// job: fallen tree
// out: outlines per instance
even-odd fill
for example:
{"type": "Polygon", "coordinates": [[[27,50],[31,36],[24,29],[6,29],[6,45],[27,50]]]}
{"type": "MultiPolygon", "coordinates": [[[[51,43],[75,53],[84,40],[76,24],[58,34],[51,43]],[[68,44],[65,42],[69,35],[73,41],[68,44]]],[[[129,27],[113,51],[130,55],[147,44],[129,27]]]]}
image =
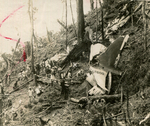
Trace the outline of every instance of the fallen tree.
{"type": "Polygon", "coordinates": [[[121,94],[116,94],[112,95],[105,95],[95,96],[91,96],[87,97],[91,100],[102,99],[120,99],[121,98],[121,94]]]}
{"type": "Polygon", "coordinates": [[[8,94],[11,94],[19,90],[20,89],[21,89],[26,85],[30,83],[28,82],[30,82],[34,79],[30,79],[30,80],[26,82],[19,87],[14,90],[8,94]]]}
{"type": "MultiPolygon", "coordinates": [[[[93,100],[102,99],[107,99],[105,100],[114,99],[112,100],[116,99],[114,100],[119,99],[121,98],[121,94],[115,94],[113,95],[106,95],[92,96],[88,96],[88,100],[92,100],[93,102],[93,100]]],[[[83,97],[79,99],[71,98],[70,99],[72,102],[79,103],[80,100],[84,98],[85,100],[86,98],[87,97],[83,97]]]]}

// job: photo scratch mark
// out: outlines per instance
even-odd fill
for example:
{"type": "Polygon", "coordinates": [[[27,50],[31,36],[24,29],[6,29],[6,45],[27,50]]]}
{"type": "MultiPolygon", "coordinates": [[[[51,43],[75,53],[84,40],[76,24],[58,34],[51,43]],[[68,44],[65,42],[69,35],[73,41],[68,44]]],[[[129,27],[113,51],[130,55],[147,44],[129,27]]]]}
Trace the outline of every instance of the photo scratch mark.
{"type": "MultiPolygon", "coordinates": [[[[26,61],[26,57],[25,48],[25,44],[23,42],[19,41],[19,42],[23,47],[23,54],[19,61],[18,62],[15,66],[7,76],[7,77],[11,74],[13,70],[20,62],[20,60],[21,62],[23,58],[24,62],[26,61]]],[[[25,5],[21,6],[15,10],[11,13],[3,20],[2,21],[0,24],[0,29],[2,25],[9,17],[10,17],[14,15],[14,13],[18,11],[20,9],[24,7],[24,6],[25,5]]],[[[10,37],[5,36],[1,34],[0,33],[0,37],[10,40],[17,42],[19,40],[15,39],[14,39],[10,37]]]]}

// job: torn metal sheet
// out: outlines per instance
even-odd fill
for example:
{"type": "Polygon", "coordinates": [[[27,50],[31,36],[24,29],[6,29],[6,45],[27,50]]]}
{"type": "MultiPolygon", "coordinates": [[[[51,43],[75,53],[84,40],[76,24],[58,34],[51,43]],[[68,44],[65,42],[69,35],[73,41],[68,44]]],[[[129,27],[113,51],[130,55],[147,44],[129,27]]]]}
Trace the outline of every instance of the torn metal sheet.
{"type": "Polygon", "coordinates": [[[108,72],[105,71],[101,69],[97,69],[91,66],[90,65],[90,70],[91,70],[96,82],[99,87],[101,87],[104,91],[108,91],[109,90],[105,87],[106,81],[106,77],[108,73],[108,72]]]}
{"type": "Polygon", "coordinates": [[[92,44],[90,50],[90,62],[92,60],[94,56],[98,54],[103,53],[105,52],[107,48],[103,45],[99,43],[95,44],[92,44]]]}

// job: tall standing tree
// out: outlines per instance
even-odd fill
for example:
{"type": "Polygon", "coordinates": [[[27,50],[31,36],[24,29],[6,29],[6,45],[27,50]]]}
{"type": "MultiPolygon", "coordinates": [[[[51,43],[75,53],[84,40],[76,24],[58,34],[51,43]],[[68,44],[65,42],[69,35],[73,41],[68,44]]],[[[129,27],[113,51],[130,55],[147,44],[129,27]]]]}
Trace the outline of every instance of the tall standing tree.
{"type": "Polygon", "coordinates": [[[96,1],[96,42],[98,38],[97,34],[98,30],[98,14],[97,9],[98,11],[97,6],[97,0],[96,1]]]}
{"type": "Polygon", "coordinates": [[[29,0],[29,6],[28,11],[30,19],[31,25],[31,68],[32,74],[35,74],[34,63],[33,47],[34,35],[34,28],[33,15],[33,1],[31,0],[29,0]]]}
{"type": "Polygon", "coordinates": [[[78,29],[77,33],[77,37],[78,43],[82,43],[83,42],[84,30],[84,26],[85,28],[84,23],[84,18],[83,5],[83,0],[76,0],[77,4],[77,31],[78,29]]]}
{"type": "Polygon", "coordinates": [[[99,2],[101,9],[101,19],[102,23],[101,28],[102,38],[103,43],[104,41],[104,27],[103,14],[103,9],[102,0],[99,0],[99,2]]]}
{"type": "Polygon", "coordinates": [[[67,0],[65,1],[66,9],[66,50],[67,48],[68,43],[67,40],[67,0]]]}
{"type": "Polygon", "coordinates": [[[72,17],[73,25],[75,33],[76,37],[77,36],[76,29],[76,27],[73,14],[72,5],[71,0],[70,1],[70,8],[72,17]]]}

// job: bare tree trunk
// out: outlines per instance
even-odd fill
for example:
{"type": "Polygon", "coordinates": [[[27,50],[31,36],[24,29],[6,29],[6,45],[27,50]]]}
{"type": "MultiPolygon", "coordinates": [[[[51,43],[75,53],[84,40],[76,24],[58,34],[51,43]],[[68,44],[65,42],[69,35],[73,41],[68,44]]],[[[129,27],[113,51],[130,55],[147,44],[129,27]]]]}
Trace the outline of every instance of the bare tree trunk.
{"type": "Polygon", "coordinates": [[[74,27],[76,37],[77,37],[76,28],[73,15],[72,7],[71,0],[70,1],[70,6],[72,17],[72,19],[74,27]]]}
{"type": "Polygon", "coordinates": [[[146,28],[147,24],[145,10],[145,5],[146,1],[144,0],[143,0],[143,4],[142,9],[143,17],[144,31],[143,40],[144,38],[144,49],[147,50],[147,29],[146,28]]]}
{"type": "Polygon", "coordinates": [[[33,1],[31,0],[29,0],[29,15],[31,23],[31,68],[32,74],[35,74],[34,63],[34,58],[33,51],[33,47],[34,33],[34,29],[33,16],[33,1]],[[30,12],[30,10],[31,10],[31,11],[30,12]]]}
{"type": "Polygon", "coordinates": [[[99,0],[99,2],[101,9],[101,19],[102,23],[101,28],[102,38],[103,43],[104,41],[104,27],[103,14],[103,7],[101,1],[99,0]]]}
{"type": "Polygon", "coordinates": [[[33,34],[34,42],[36,45],[36,52],[38,49],[38,44],[34,31],[33,34]]]}
{"type": "Polygon", "coordinates": [[[90,0],[90,5],[92,11],[94,8],[94,1],[92,0],[90,0]]]}
{"type": "Polygon", "coordinates": [[[77,33],[78,37],[78,43],[82,43],[83,42],[84,30],[84,18],[83,5],[83,0],[76,0],[77,2],[77,23],[78,35],[77,33]]]}
{"type": "Polygon", "coordinates": [[[65,1],[66,7],[66,50],[67,48],[68,43],[67,40],[67,0],[65,1]]]}
{"type": "Polygon", "coordinates": [[[98,28],[98,15],[97,4],[97,0],[96,1],[96,43],[98,40],[97,36],[98,28]]]}

